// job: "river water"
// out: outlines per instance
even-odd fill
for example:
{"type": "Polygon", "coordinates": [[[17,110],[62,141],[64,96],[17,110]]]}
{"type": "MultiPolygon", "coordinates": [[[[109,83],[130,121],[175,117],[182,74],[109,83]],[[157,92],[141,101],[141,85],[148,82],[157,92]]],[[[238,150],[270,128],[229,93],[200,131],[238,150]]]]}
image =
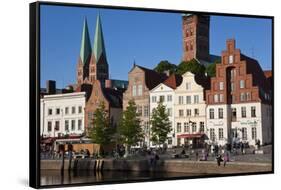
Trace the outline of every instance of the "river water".
{"type": "Polygon", "coordinates": [[[198,176],[203,174],[180,173],[174,172],[135,172],[115,171],[93,172],[87,171],[83,171],[71,172],[65,171],[62,176],[59,170],[41,170],[41,186],[52,185],[57,185],[76,184],[87,183],[112,182],[116,182],[142,180],[140,181],[147,180],[154,180],[166,178],[176,178],[185,177],[198,176]]]}

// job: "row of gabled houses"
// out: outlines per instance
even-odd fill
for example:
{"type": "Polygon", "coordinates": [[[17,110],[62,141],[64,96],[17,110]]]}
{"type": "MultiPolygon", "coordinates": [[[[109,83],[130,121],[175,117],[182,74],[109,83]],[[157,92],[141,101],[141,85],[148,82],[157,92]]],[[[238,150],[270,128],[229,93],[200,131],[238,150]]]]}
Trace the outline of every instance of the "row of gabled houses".
{"type": "Polygon", "coordinates": [[[190,72],[186,72],[182,76],[178,75],[165,76],[156,72],[137,65],[129,72],[129,84],[128,88],[123,95],[123,109],[129,100],[134,99],[137,105],[143,124],[145,135],[145,144],[154,145],[150,141],[150,126],[149,122],[151,115],[153,109],[157,107],[159,101],[162,101],[166,107],[173,130],[169,135],[167,142],[168,146],[178,146],[191,144],[199,146],[205,142],[223,145],[227,143],[235,143],[244,142],[253,145],[258,141],[263,144],[271,143],[272,119],[272,107],[271,75],[267,73],[267,77],[263,72],[257,61],[241,54],[240,50],[235,48],[235,40],[227,40],[227,50],[222,52],[222,61],[216,65],[216,76],[211,78],[201,74],[194,74],[190,72]]]}
{"type": "MultiPolygon", "coordinates": [[[[128,81],[109,79],[108,69],[100,17],[98,16],[94,44],[92,50],[86,20],[84,23],[82,35],[81,48],[77,66],[77,83],[59,91],[66,93],[58,94],[53,81],[47,83],[47,89],[42,93],[41,104],[41,133],[43,138],[51,137],[55,138],[80,137],[86,134],[89,128],[93,127],[94,112],[101,102],[105,104],[112,127],[116,127],[120,119],[122,111],[126,109],[129,100],[135,100],[145,138],[138,146],[155,146],[150,140],[151,129],[150,120],[152,111],[161,99],[165,106],[172,126],[172,130],[166,142],[169,147],[187,145],[191,144],[195,147],[201,146],[205,143],[212,143],[219,144],[244,142],[254,145],[258,140],[262,144],[271,143],[272,119],[272,71],[263,71],[257,61],[244,55],[235,47],[235,39],[227,40],[226,50],[221,53],[220,63],[216,64],[216,76],[211,78],[203,74],[195,74],[187,72],[182,75],[159,73],[153,70],[134,64],[128,75],[128,81]]],[[[200,63],[205,65],[212,61],[213,56],[209,55],[209,34],[209,16],[183,15],[183,60],[197,59],[200,63]]]]}

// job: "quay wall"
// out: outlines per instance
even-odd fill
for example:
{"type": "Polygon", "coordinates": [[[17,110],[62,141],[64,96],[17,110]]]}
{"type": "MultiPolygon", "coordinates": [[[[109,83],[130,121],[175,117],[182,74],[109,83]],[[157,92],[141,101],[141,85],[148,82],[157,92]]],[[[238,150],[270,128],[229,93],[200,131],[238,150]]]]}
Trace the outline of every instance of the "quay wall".
{"type": "MultiPolygon", "coordinates": [[[[70,165],[68,160],[64,160],[64,170],[84,170],[97,171],[101,170],[106,171],[106,170],[115,171],[145,171],[168,172],[176,172],[208,174],[216,174],[218,173],[223,174],[240,173],[263,172],[268,172],[272,171],[272,167],[271,163],[260,163],[232,162],[228,162],[224,168],[223,163],[219,167],[215,161],[193,161],[181,159],[177,160],[174,159],[170,160],[158,160],[155,165],[151,165],[148,160],[125,160],[103,159],[99,160],[89,159],[79,159],[77,160],[72,160],[70,165]]],[[[62,167],[62,160],[41,160],[41,170],[60,170],[62,167]]]]}

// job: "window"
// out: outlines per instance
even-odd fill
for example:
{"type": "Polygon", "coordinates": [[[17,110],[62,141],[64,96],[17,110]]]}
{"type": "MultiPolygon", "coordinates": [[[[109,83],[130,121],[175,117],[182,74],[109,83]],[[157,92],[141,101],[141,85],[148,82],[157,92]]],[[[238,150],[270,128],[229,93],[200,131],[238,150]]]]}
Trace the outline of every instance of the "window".
{"type": "Polygon", "coordinates": [[[194,134],[197,130],[196,122],[193,122],[192,125],[192,131],[194,134]]]}
{"type": "Polygon", "coordinates": [[[235,85],[234,82],[231,82],[231,91],[232,93],[235,89],[235,85]]]}
{"type": "Polygon", "coordinates": [[[164,102],[165,100],[165,96],[161,95],[160,98],[160,102],[164,102]]]}
{"type": "Polygon", "coordinates": [[[48,109],[48,115],[52,115],[52,109],[48,109]]]}
{"type": "Polygon", "coordinates": [[[184,113],[183,115],[183,110],[181,108],[179,111],[179,117],[183,117],[184,113]]]}
{"type": "Polygon", "coordinates": [[[187,109],[186,112],[187,116],[191,116],[191,109],[187,109]]]}
{"type": "Polygon", "coordinates": [[[223,140],[224,137],[223,132],[223,128],[219,128],[219,140],[223,140]]]}
{"type": "Polygon", "coordinates": [[[50,132],[52,131],[52,122],[50,121],[48,121],[47,127],[48,127],[47,131],[50,132]]]}
{"type": "Polygon", "coordinates": [[[223,108],[219,108],[218,111],[219,118],[222,119],[223,117],[223,108]]]}
{"type": "Polygon", "coordinates": [[[172,143],[172,138],[170,137],[168,137],[168,144],[171,145],[172,143]]]}
{"type": "Polygon", "coordinates": [[[220,102],[223,102],[224,101],[224,97],[223,94],[220,94],[219,96],[220,102]]]}
{"type": "Polygon", "coordinates": [[[250,101],[251,99],[251,94],[252,93],[248,92],[247,91],[246,96],[247,101],[250,101]]]}
{"type": "Polygon", "coordinates": [[[229,64],[232,64],[233,62],[233,55],[230,55],[229,58],[229,64]]]}
{"type": "Polygon", "coordinates": [[[195,108],[194,110],[194,114],[195,116],[199,116],[199,109],[195,108]]]}
{"type": "Polygon", "coordinates": [[[215,130],[216,129],[212,128],[210,130],[210,139],[211,141],[215,141],[215,130]]]}
{"type": "Polygon", "coordinates": [[[177,138],[177,146],[180,146],[181,144],[181,138],[177,138]]]}
{"type": "Polygon", "coordinates": [[[240,87],[241,89],[245,88],[245,81],[244,80],[240,80],[240,87]]]}
{"type": "Polygon", "coordinates": [[[183,104],[183,96],[179,96],[179,104],[183,104]]]}
{"type": "Polygon", "coordinates": [[[80,118],[78,121],[78,130],[81,130],[82,128],[82,120],[80,118]]]}
{"type": "Polygon", "coordinates": [[[172,108],[168,108],[167,110],[167,114],[168,116],[172,116],[172,108]]]}
{"type": "Polygon", "coordinates": [[[156,103],[155,102],[157,101],[157,97],[156,96],[152,96],[152,102],[156,103]]]}
{"type": "Polygon", "coordinates": [[[60,113],[60,109],[58,108],[56,108],[56,114],[59,115],[60,113]]]}
{"type": "Polygon", "coordinates": [[[242,128],[242,140],[247,140],[247,128],[242,128]]]}
{"type": "Polygon", "coordinates": [[[75,114],[76,110],[75,112],[75,107],[73,105],[72,110],[72,114],[75,114]]]}
{"type": "Polygon", "coordinates": [[[223,82],[219,82],[219,90],[223,90],[224,88],[224,83],[223,82]]]}
{"type": "Polygon", "coordinates": [[[145,133],[149,133],[149,122],[147,121],[145,122],[144,123],[144,129],[145,133]]]}
{"type": "Polygon", "coordinates": [[[186,96],[186,104],[191,104],[191,96],[186,96]]]}
{"type": "Polygon", "coordinates": [[[252,139],[255,140],[257,139],[257,132],[256,127],[252,127],[252,139]]]}
{"type": "Polygon", "coordinates": [[[78,113],[82,113],[82,106],[79,106],[78,109],[78,113]]]}
{"type": "Polygon", "coordinates": [[[140,115],[138,116],[142,116],[142,106],[137,106],[137,113],[140,115]]]}
{"type": "Polygon", "coordinates": [[[94,112],[88,112],[88,127],[89,129],[93,127],[93,124],[94,112]]]}
{"type": "Polygon", "coordinates": [[[188,132],[189,134],[189,124],[190,123],[186,122],[184,124],[184,132],[188,132]]]}
{"type": "Polygon", "coordinates": [[[242,118],[246,118],[246,107],[242,107],[241,110],[241,114],[242,118]]]}
{"type": "Polygon", "coordinates": [[[75,120],[71,120],[71,130],[74,131],[75,129],[75,120]]]}
{"type": "Polygon", "coordinates": [[[191,83],[186,83],[186,90],[191,90],[191,83]]]}
{"type": "Polygon", "coordinates": [[[200,126],[199,131],[200,133],[204,133],[204,122],[200,122],[200,126]]]}
{"type": "Polygon", "coordinates": [[[69,114],[69,108],[67,107],[65,107],[65,113],[66,115],[69,114]]]}
{"type": "Polygon", "coordinates": [[[144,106],[144,117],[148,117],[149,115],[149,107],[148,106],[144,106]]]}
{"type": "Polygon", "coordinates": [[[171,102],[172,100],[172,95],[168,95],[167,97],[167,101],[171,102]]]}
{"type": "Polygon", "coordinates": [[[218,102],[218,94],[215,94],[214,97],[214,102],[218,102]]]}
{"type": "Polygon", "coordinates": [[[194,95],[194,103],[199,103],[199,96],[198,95],[194,95]]]}
{"type": "Polygon", "coordinates": [[[231,118],[233,122],[237,120],[237,117],[236,108],[232,108],[232,114],[231,118]]]}
{"type": "Polygon", "coordinates": [[[138,95],[137,94],[137,86],[135,85],[133,85],[132,94],[134,96],[138,95]]]}
{"type": "Polygon", "coordinates": [[[256,108],[257,107],[253,106],[251,108],[251,117],[256,117],[256,108]]]}
{"type": "Polygon", "coordinates": [[[55,121],[55,130],[58,131],[59,131],[60,123],[59,121],[55,121]]]}
{"type": "Polygon", "coordinates": [[[234,79],[236,75],[236,70],[234,69],[233,68],[230,72],[231,76],[231,80],[235,80],[234,79]]]}
{"type": "Polygon", "coordinates": [[[240,96],[240,101],[245,101],[246,100],[246,96],[245,93],[241,93],[240,96]]]}
{"type": "Polygon", "coordinates": [[[141,96],[142,94],[142,85],[138,85],[138,96],[141,96]]]}
{"type": "Polygon", "coordinates": [[[209,117],[210,119],[214,119],[214,109],[212,108],[210,109],[209,110],[209,117]]]}
{"type": "Polygon", "coordinates": [[[177,132],[180,133],[181,131],[181,123],[177,123],[177,132]]]}
{"type": "Polygon", "coordinates": [[[67,120],[65,120],[65,131],[67,131],[68,133],[69,129],[69,121],[67,120]]]}

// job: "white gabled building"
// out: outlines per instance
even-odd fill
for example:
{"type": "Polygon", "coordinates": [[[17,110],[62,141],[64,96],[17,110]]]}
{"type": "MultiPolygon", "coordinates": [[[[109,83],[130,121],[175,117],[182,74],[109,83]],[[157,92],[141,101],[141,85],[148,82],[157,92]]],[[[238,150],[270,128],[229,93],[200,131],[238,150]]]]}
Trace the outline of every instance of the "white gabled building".
{"type": "Polygon", "coordinates": [[[86,100],[85,96],[85,92],[75,92],[71,93],[59,94],[49,95],[45,95],[40,101],[40,135],[44,137],[62,137],[66,135],[80,135],[85,132],[84,119],[84,111],[86,100]]]}
{"type": "MultiPolygon", "coordinates": [[[[175,123],[174,121],[175,113],[174,109],[175,95],[174,89],[181,83],[182,79],[182,77],[178,75],[174,75],[169,76],[163,83],[161,83],[154,88],[150,91],[150,115],[152,115],[153,109],[157,107],[159,101],[162,101],[164,106],[166,106],[166,110],[169,117],[169,119],[171,123],[172,131],[168,134],[168,138],[167,142],[166,142],[169,148],[176,146],[175,133],[175,123]]],[[[151,139],[147,138],[145,140],[150,147],[152,146],[153,148],[154,144],[149,140],[151,139]]],[[[150,130],[149,132],[150,135],[150,130]]]]}
{"type": "Polygon", "coordinates": [[[179,146],[186,145],[184,146],[191,145],[194,147],[199,147],[203,145],[206,139],[206,105],[204,95],[204,86],[208,85],[208,81],[205,75],[196,75],[190,72],[187,72],[182,75],[182,84],[175,89],[175,104],[174,108],[175,116],[174,123],[175,121],[175,131],[176,145],[179,146]]]}

